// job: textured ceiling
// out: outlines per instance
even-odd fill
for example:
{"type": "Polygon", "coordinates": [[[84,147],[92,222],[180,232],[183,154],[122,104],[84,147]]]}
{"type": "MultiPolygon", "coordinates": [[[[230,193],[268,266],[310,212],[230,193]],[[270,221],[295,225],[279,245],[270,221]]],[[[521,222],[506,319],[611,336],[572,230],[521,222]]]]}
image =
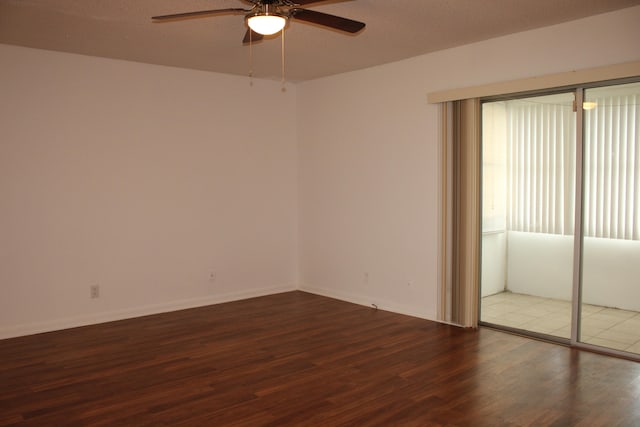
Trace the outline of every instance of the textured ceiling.
{"type": "MultiPolygon", "coordinates": [[[[363,68],[503,35],[564,22],[640,4],[640,0],[366,0],[336,1],[328,0],[310,4],[308,8],[365,22],[368,26],[357,35],[348,35],[290,19],[286,32],[286,80],[296,82],[363,68]]],[[[153,24],[150,16],[181,12],[232,7],[251,7],[243,0],[0,0],[0,43],[187,68],[243,75],[249,73],[249,48],[241,43],[246,28],[242,15],[228,15],[153,24]]],[[[253,46],[253,68],[255,77],[279,79],[281,67],[280,53],[281,39],[276,36],[253,46]]]]}

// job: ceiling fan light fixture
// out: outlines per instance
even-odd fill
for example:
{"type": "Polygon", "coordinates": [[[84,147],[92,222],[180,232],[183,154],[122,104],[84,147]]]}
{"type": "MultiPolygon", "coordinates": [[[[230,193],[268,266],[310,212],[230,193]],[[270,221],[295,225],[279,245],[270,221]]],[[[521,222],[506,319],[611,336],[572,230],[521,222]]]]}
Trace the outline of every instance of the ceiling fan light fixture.
{"type": "Polygon", "coordinates": [[[266,35],[272,35],[282,30],[286,24],[286,20],[285,16],[279,14],[263,13],[258,13],[248,17],[247,22],[251,30],[259,34],[266,35]]]}

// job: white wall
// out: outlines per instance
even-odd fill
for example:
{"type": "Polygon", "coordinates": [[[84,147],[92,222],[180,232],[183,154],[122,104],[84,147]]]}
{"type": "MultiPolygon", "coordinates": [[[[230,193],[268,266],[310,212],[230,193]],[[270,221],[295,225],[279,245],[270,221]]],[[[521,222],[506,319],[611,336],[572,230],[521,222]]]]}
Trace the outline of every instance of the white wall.
{"type": "Polygon", "coordinates": [[[252,88],[245,78],[0,45],[0,293],[0,338],[288,290],[297,288],[297,177],[295,87],[282,94],[279,83],[255,80],[252,88]],[[100,299],[89,299],[89,285],[100,284],[100,299]],[[215,280],[208,278],[214,270],[215,280]]]}
{"type": "Polygon", "coordinates": [[[583,288],[583,302],[586,303],[631,310],[640,311],[640,241],[593,238],[585,238],[583,252],[584,267],[582,272],[583,288]]]}
{"type": "Polygon", "coordinates": [[[573,256],[574,244],[572,236],[549,234],[508,231],[507,253],[505,259],[507,266],[507,289],[512,292],[564,300],[572,300],[573,262],[573,256]]]}
{"type": "Polygon", "coordinates": [[[436,318],[438,254],[438,107],[426,103],[427,92],[520,78],[639,59],[640,7],[430,54],[387,65],[304,83],[281,93],[277,82],[256,81],[252,88],[244,78],[0,45],[0,287],[0,337],[4,337],[293,289],[298,282],[302,289],[426,318],[436,318]],[[89,285],[101,285],[101,298],[89,300],[89,285]],[[216,281],[209,280],[209,272],[216,271],[216,281]],[[590,48],[576,47],[577,40],[590,48]]]}
{"type": "Polygon", "coordinates": [[[376,303],[382,308],[430,318],[436,318],[438,263],[438,107],[426,103],[426,93],[440,90],[509,80],[631,61],[640,59],[638,44],[640,37],[640,6],[612,13],[447,50],[361,71],[311,81],[298,85],[298,114],[300,190],[300,253],[301,285],[303,289],[364,304],[376,303]]]}
{"type": "MultiPolygon", "coordinates": [[[[573,237],[547,234],[509,231],[508,235],[507,274],[508,290],[517,293],[566,300],[571,300],[573,275],[573,237]]],[[[582,299],[584,303],[631,310],[640,311],[640,242],[634,241],[586,237],[584,241],[583,258],[583,294],[582,299]]]]}
{"type": "Polygon", "coordinates": [[[483,233],[481,243],[482,247],[481,258],[482,256],[481,271],[481,297],[493,295],[507,290],[507,237],[508,233],[504,231],[499,232],[483,233]]]}

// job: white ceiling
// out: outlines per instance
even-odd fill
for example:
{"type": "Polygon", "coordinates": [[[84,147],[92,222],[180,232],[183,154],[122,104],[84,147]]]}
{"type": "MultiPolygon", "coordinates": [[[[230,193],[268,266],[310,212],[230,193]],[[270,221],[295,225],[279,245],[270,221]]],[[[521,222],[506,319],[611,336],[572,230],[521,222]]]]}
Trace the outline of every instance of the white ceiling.
{"type": "MultiPolygon", "coordinates": [[[[640,0],[360,0],[342,1],[324,0],[305,7],[365,22],[368,26],[357,35],[349,35],[290,19],[286,32],[286,73],[288,81],[297,82],[386,63],[422,54],[508,34],[564,22],[640,4],[640,0]]],[[[249,73],[249,48],[241,43],[246,27],[242,15],[227,15],[154,24],[149,17],[154,15],[232,7],[251,7],[243,0],[0,0],[0,43],[157,64],[243,75],[249,73]]],[[[255,77],[279,79],[281,67],[280,51],[281,39],[276,37],[253,46],[253,68],[255,77]]]]}

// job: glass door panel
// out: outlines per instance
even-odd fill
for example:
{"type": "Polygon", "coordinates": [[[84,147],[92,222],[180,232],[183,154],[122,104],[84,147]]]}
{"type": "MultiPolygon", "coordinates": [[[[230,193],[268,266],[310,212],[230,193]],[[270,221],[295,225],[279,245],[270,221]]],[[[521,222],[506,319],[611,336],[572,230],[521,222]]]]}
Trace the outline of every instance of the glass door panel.
{"type": "Polygon", "coordinates": [[[483,103],[483,144],[481,302],[481,322],[567,339],[571,336],[575,186],[576,115],[574,111],[574,92],[483,103]]]}
{"type": "Polygon", "coordinates": [[[640,354],[640,83],[633,83],[585,90],[584,113],[584,137],[583,232],[582,293],[580,311],[580,342],[633,353],[640,354]]]}

